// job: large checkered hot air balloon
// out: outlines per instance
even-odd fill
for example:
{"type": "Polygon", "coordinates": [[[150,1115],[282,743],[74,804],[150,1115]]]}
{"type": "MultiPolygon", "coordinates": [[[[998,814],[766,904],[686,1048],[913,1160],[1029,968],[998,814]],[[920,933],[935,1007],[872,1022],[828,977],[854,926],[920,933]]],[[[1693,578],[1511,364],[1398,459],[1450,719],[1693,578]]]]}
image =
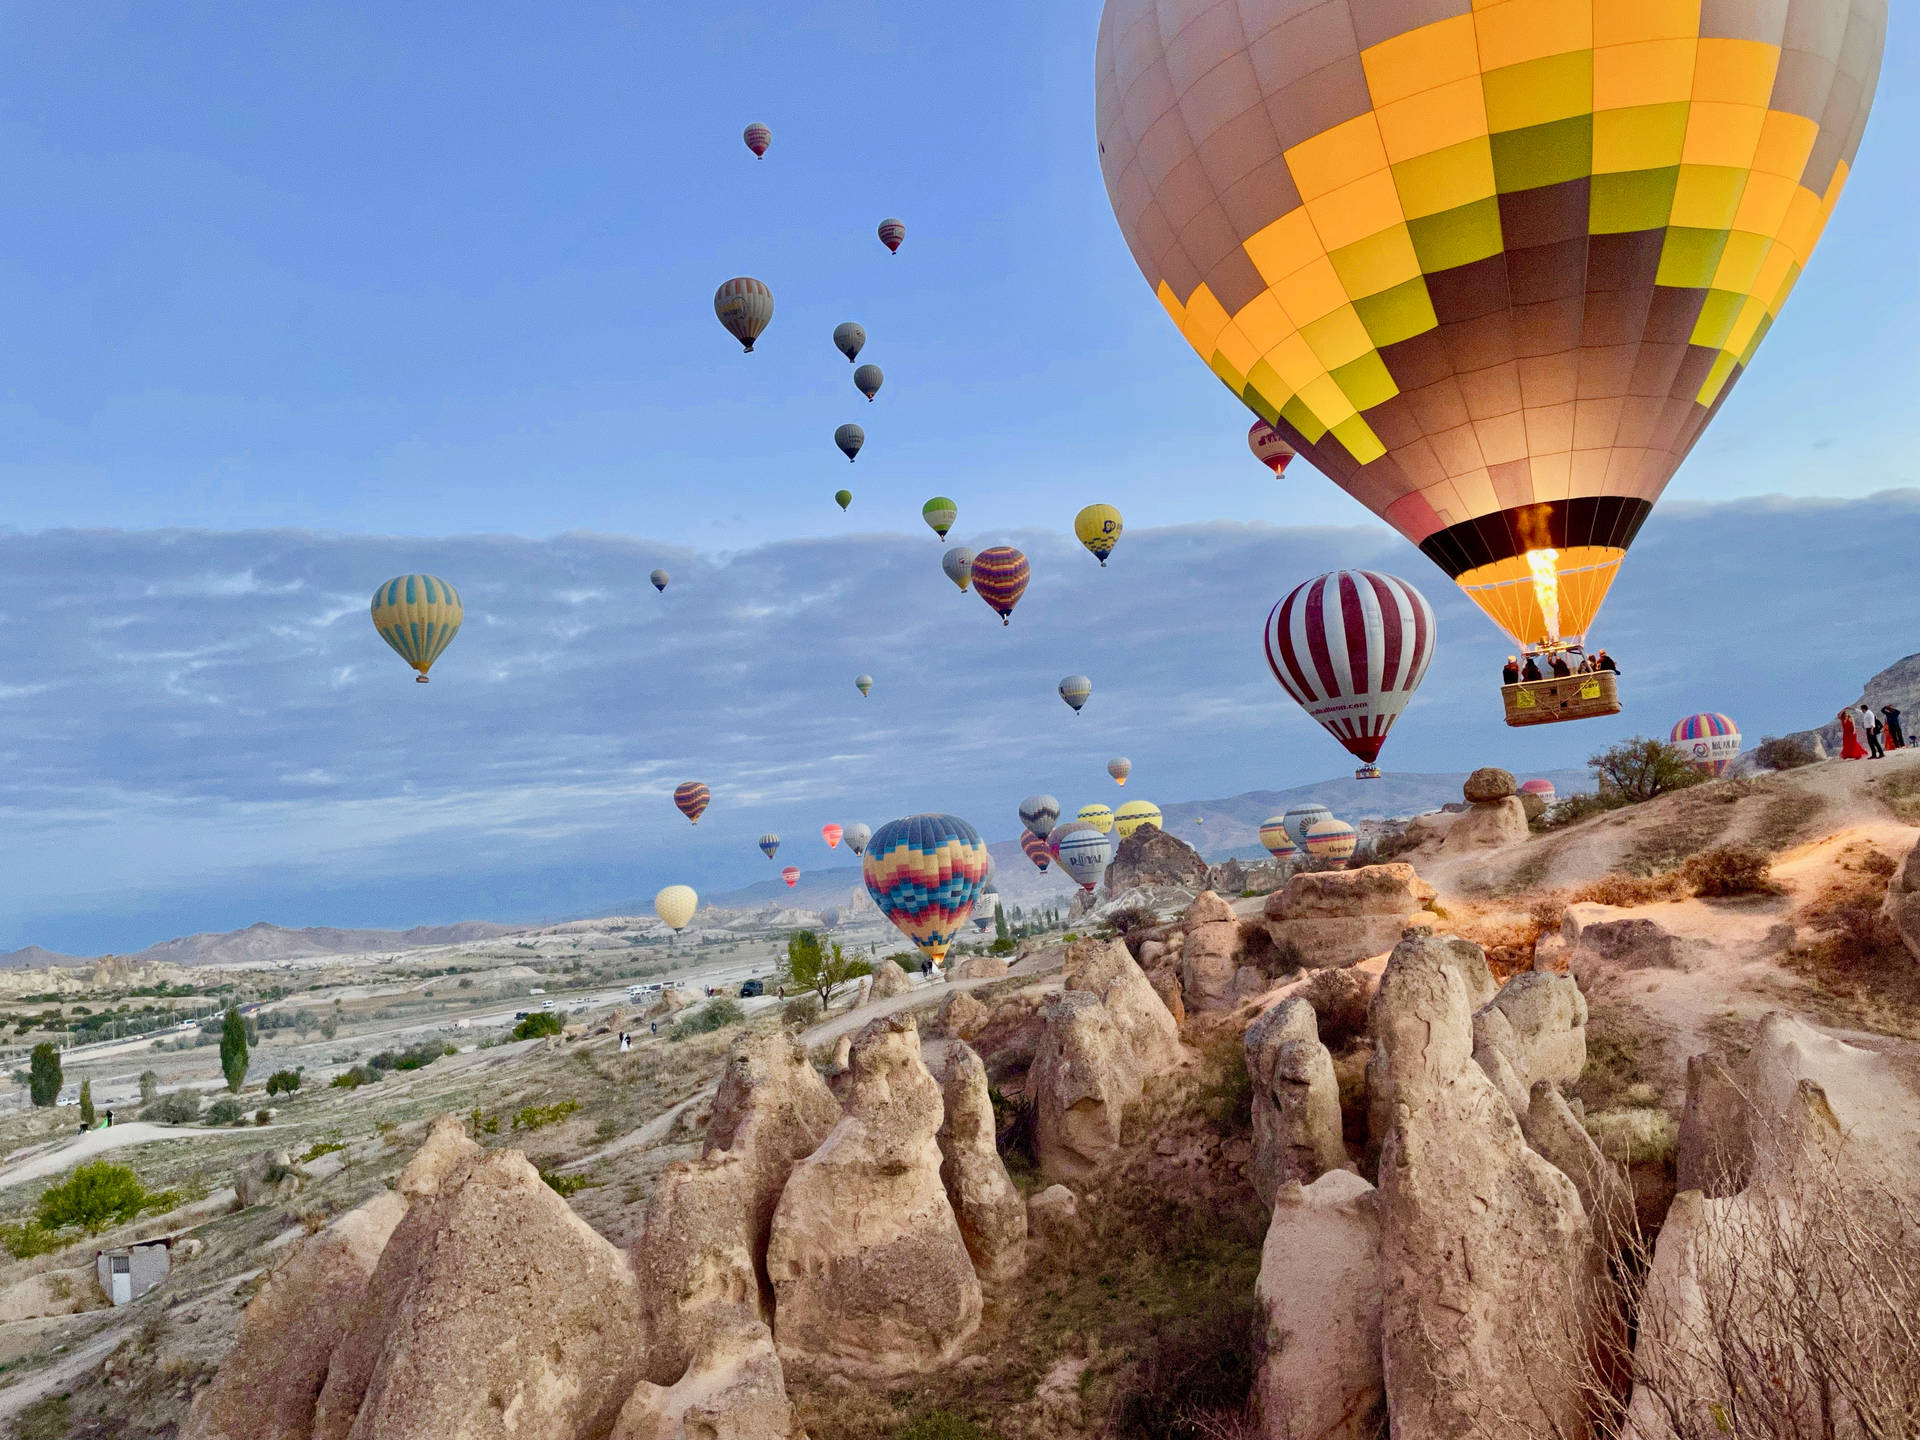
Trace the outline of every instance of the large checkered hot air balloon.
{"type": "Polygon", "coordinates": [[[1095,53],[1097,132],[1108,193],[1128,246],[1167,313],[1215,375],[1316,467],[1417,546],[1518,642],[1536,645],[1585,633],[1651,508],[1777,317],[1845,187],[1879,75],[1888,0],[1309,0],[1106,0],[1095,53]]]}
{"type": "Polygon", "coordinates": [[[942,814],[918,814],[889,822],[873,834],[863,858],[863,877],[870,895],[886,917],[936,964],[943,962],[947,949],[964,926],[988,874],[988,848],[970,824],[956,817],[942,814]]]}
{"type": "Polygon", "coordinates": [[[1333,571],[1302,584],[1276,604],[1265,625],[1265,650],[1274,677],[1303,708],[1362,762],[1359,778],[1379,778],[1375,762],[1388,732],[1424,676],[1434,649],[1434,617],[1426,600],[1406,581],[1369,571],[1333,571]]]}

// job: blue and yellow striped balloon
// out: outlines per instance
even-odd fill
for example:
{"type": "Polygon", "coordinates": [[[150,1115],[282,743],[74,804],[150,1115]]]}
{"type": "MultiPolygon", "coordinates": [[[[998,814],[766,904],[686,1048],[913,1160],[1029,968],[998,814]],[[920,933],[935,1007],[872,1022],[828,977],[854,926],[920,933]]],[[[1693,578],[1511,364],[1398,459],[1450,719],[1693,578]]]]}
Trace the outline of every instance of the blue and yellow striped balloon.
{"type": "Polygon", "coordinates": [[[964,926],[990,872],[988,848],[971,825],[957,817],[941,814],[919,814],[889,822],[873,834],[863,858],[863,877],[869,893],[886,917],[936,964],[942,963],[952,941],[964,926]]]}
{"type": "Polygon", "coordinates": [[[377,630],[395,652],[417,671],[416,681],[427,684],[429,669],[456,636],[463,620],[463,607],[457,591],[443,579],[423,574],[411,574],[393,578],[375,590],[370,615],[377,630]]]}

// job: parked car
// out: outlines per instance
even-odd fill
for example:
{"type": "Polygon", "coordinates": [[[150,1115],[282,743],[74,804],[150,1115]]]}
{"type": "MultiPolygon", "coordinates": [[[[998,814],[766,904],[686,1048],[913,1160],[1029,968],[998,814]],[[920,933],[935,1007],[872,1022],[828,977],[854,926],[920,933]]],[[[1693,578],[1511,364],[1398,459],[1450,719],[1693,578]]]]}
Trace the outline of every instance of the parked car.
{"type": "Polygon", "coordinates": [[[741,998],[752,998],[764,996],[765,992],[765,985],[763,980],[754,977],[742,983],[738,993],[741,998]]]}

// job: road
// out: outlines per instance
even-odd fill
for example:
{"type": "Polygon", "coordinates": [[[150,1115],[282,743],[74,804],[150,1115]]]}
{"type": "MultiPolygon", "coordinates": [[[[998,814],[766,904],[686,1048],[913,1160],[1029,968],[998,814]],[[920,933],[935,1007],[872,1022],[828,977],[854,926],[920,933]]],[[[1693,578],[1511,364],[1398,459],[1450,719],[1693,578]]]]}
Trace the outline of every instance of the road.
{"type": "Polygon", "coordinates": [[[0,1170],[0,1189],[61,1172],[97,1155],[114,1149],[151,1142],[211,1136],[232,1138],[236,1133],[251,1135],[284,1128],[279,1126],[250,1126],[241,1132],[229,1127],[214,1129],[195,1127],[161,1125],[135,1121],[73,1135],[61,1143],[37,1151],[12,1165],[0,1170]]]}

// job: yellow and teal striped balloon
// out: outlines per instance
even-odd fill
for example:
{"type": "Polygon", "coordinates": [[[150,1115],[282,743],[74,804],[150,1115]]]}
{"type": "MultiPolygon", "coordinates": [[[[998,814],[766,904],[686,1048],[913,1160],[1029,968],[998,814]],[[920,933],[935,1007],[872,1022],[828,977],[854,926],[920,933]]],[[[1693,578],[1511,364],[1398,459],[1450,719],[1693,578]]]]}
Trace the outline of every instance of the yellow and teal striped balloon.
{"type": "Polygon", "coordinates": [[[457,591],[443,579],[423,574],[411,574],[393,578],[375,590],[370,614],[376,629],[397,654],[417,671],[416,681],[427,684],[429,669],[456,636],[463,620],[463,607],[457,591]]]}

